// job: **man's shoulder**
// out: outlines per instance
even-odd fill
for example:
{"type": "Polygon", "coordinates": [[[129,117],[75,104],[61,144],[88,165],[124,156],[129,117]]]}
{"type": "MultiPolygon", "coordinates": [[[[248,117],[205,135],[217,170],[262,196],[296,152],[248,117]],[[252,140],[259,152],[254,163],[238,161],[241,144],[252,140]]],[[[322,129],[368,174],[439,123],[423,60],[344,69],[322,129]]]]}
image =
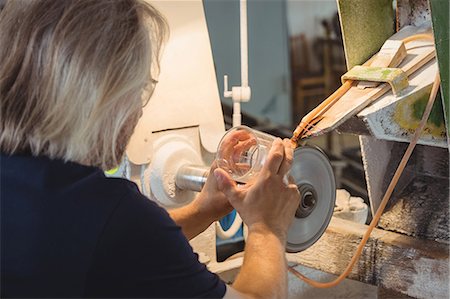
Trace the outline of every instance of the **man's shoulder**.
{"type": "Polygon", "coordinates": [[[172,220],[165,209],[159,206],[158,204],[141,193],[137,185],[133,182],[126,179],[116,178],[106,178],[105,187],[112,186],[120,190],[121,195],[119,204],[117,208],[120,211],[116,212],[121,215],[130,223],[134,223],[140,225],[144,222],[148,225],[151,224],[155,225],[163,223],[168,223],[173,224],[172,220]]]}

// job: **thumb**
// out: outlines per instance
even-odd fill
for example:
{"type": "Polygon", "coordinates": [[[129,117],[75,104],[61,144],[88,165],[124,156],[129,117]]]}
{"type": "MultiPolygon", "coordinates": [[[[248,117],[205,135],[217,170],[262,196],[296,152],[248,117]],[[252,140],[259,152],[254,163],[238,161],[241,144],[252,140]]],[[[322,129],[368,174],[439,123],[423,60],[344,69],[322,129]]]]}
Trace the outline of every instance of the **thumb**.
{"type": "Polygon", "coordinates": [[[230,176],[227,172],[220,168],[216,168],[214,171],[214,177],[216,178],[218,190],[224,193],[229,200],[235,199],[240,192],[237,187],[236,183],[230,176]]]}

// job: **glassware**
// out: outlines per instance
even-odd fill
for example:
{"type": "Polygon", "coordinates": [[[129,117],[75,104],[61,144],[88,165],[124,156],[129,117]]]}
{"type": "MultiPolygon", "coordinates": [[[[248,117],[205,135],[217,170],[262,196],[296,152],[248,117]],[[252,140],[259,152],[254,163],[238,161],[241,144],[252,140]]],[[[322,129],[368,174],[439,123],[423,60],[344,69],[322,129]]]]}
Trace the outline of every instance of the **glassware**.
{"type": "Polygon", "coordinates": [[[252,179],[261,169],[265,162],[268,153],[272,144],[276,137],[250,128],[246,126],[238,126],[229,130],[222,138],[219,144],[216,158],[218,166],[228,172],[235,181],[241,183],[246,183],[252,179]]]}

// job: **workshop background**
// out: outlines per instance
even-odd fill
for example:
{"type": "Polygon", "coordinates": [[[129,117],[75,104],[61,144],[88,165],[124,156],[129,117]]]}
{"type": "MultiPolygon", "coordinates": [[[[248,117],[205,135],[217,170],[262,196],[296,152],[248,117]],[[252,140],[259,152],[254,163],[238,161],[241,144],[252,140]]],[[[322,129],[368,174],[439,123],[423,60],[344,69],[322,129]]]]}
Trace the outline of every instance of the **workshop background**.
{"type": "MultiPolygon", "coordinates": [[[[242,104],[243,124],[277,136],[289,138],[300,120],[338,88],[341,84],[341,76],[348,71],[341,26],[354,27],[358,19],[354,12],[363,13],[364,5],[367,12],[367,23],[381,25],[372,32],[388,37],[407,25],[421,26],[425,23],[430,23],[433,16],[435,34],[444,34],[444,43],[437,45],[438,55],[448,56],[448,4],[443,1],[411,1],[407,0],[391,1],[369,1],[359,7],[358,1],[335,1],[319,0],[275,1],[248,1],[249,84],[252,88],[252,101],[242,104]],[[346,19],[347,25],[341,25],[338,10],[338,3],[346,19]],[[354,9],[345,6],[354,3],[354,9]],[[435,10],[431,16],[431,5],[435,10]]],[[[383,229],[422,238],[435,240],[448,245],[448,210],[448,155],[442,99],[439,95],[433,109],[440,136],[425,144],[433,146],[418,146],[406,176],[398,192],[380,224],[383,229]],[[417,201],[425,207],[425,217],[438,218],[437,224],[427,224],[417,218],[417,201]],[[442,190],[434,206],[426,198],[435,193],[431,188],[442,190]],[[435,183],[427,191],[424,187],[431,179],[435,183]],[[396,224],[398,217],[406,219],[404,223],[396,224]],[[440,209],[445,212],[435,217],[440,209]]],[[[372,213],[378,206],[371,207],[367,181],[372,183],[372,197],[381,196],[406,146],[402,143],[387,141],[379,142],[373,137],[359,137],[360,128],[342,129],[339,134],[335,130],[310,140],[309,144],[320,146],[329,157],[335,174],[337,188],[347,191],[344,196],[356,198],[369,207],[364,223],[369,224],[372,219],[372,213]],[[364,165],[361,147],[366,151],[366,165],[364,165]]],[[[219,91],[224,91],[223,75],[227,73],[231,87],[240,84],[240,73],[239,22],[239,1],[203,1],[211,43],[219,91]]],[[[315,298],[397,298],[403,294],[427,293],[427,287],[420,291],[414,290],[394,291],[348,280],[339,287],[331,290],[314,289],[304,286],[299,290],[289,290],[294,294],[315,298]]],[[[218,259],[225,259],[242,250],[244,245],[242,231],[229,241],[218,240],[218,259]]],[[[221,101],[227,130],[232,125],[232,101],[222,96],[221,101]]],[[[329,280],[332,275],[303,267],[302,271],[317,279],[329,280]]],[[[234,214],[221,221],[225,228],[233,222],[234,214]]],[[[448,84],[448,73],[444,79],[444,91],[448,84]]],[[[409,137],[404,133],[400,140],[407,141],[409,137]]],[[[441,56],[439,62],[446,61],[441,56]]],[[[357,118],[367,119],[364,115],[357,118]]],[[[354,45],[350,40],[347,45],[354,45]]],[[[372,37],[368,31],[367,36],[372,37]]]]}
{"type": "MultiPolygon", "coordinates": [[[[246,103],[242,103],[243,123],[260,130],[270,132],[280,136],[291,137],[291,133],[301,119],[305,115],[341,85],[340,76],[346,72],[345,60],[336,1],[328,0],[319,1],[248,1],[249,63],[249,84],[252,88],[252,100],[246,103]]],[[[228,73],[230,85],[238,85],[240,81],[240,66],[238,62],[240,58],[239,37],[239,1],[204,1],[205,10],[215,65],[219,91],[223,91],[223,75],[228,73]]],[[[311,142],[325,150],[339,170],[338,187],[346,188],[353,194],[368,200],[364,177],[358,138],[354,135],[332,133],[316,138],[311,142]]],[[[231,100],[222,98],[224,116],[228,129],[231,125],[232,105],[231,100]]]]}
{"type": "MultiPolygon", "coordinates": [[[[274,135],[289,138],[300,120],[330,94],[340,85],[340,76],[346,72],[344,52],[336,1],[330,0],[312,1],[248,1],[249,83],[252,89],[252,100],[242,104],[243,124],[274,135]]],[[[219,91],[224,91],[223,75],[227,73],[231,87],[240,84],[240,57],[239,22],[239,1],[235,1],[203,1],[212,49],[219,91]]],[[[358,137],[355,135],[332,132],[311,141],[327,153],[335,169],[337,187],[347,189],[351,195],[361,197],[369,204],[358,137]]],[[[331,296],[350,298],[376,298],[376,287],[354,281],[349,280],[333,291],[308,288],[291,292],[310,298],[320,298],[331,296]]],[[[243,250],[244,244],[242,229],[230,240],[218,241],[218,260],[224,260],[230,256],[243,250]]],[[[232,126],[232,101],[221,96],[221,100],[227,130],[232,126]]],[[[332,275],[303,267],[305,273],[317,279],[330,280],[332,275]]],[[[235,213],[220,221],[225,229],[232,225],[235,213]]],[[[369,214],[368,223],[372,219],[369,214]]]]}

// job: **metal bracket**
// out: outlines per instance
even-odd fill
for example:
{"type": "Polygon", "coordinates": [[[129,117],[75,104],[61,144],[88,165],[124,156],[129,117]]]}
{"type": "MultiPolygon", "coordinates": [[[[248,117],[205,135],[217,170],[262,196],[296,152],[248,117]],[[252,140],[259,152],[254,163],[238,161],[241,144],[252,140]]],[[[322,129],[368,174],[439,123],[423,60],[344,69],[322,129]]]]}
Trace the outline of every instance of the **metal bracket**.
{"type": "Polygon", "coordinates": [[[407,75],[402,69],[398,68],[371,67],[369,66],[354,66],[353,68],[341,77],[342,84],[343,83],[348,80],[360,81],[383,82],[388,83],[391,87],[395,96],[399,95],[402,90],[409,86],[409,83],[407,75]]]}

